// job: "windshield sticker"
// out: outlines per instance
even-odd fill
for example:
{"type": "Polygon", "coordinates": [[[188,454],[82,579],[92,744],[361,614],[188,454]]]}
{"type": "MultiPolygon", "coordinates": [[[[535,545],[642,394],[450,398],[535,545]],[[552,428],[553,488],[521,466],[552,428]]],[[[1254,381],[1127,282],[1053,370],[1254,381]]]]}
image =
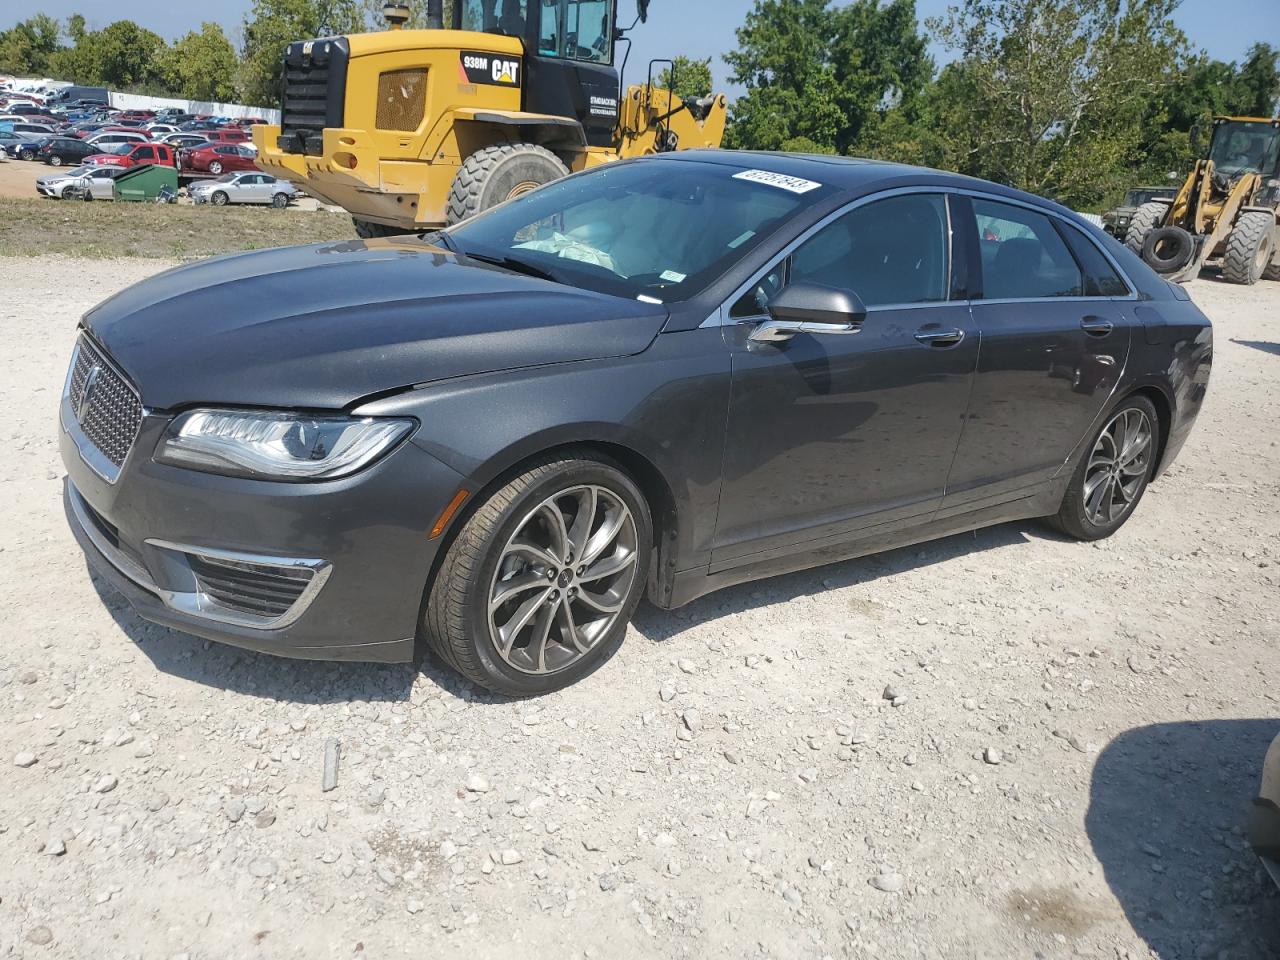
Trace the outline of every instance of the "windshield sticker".
{"type": "Polygon", "coordinates": [[[755,234],[755,230],[747,230],[728,244],[729,249],[735,249],[753,237],[755,234]]]}
{"type": "Polygon", "coordinates": [[[733,178],[765,184],[799,194],[807,193],[822,186],[819,182],[758,169],[751,169],[734,174],[733,178]]]}
{"type": "Polygon", "coordinates": [[[685,280],[687,276],[686,274],[671,270],[664,270],[660,275],[661,280],[675,283],[679,283],[685,280]]]}

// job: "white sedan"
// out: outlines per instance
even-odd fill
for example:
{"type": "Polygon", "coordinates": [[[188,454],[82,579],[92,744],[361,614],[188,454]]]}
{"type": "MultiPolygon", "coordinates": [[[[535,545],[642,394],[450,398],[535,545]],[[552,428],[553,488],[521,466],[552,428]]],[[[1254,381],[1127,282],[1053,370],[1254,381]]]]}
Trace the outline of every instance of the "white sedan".
{"type": "Polygon", "coordinates": [[[127,168],[110,165],[85,165],[80,167],[41,177],[36,180],[36,189],[41,195],[60,199],[109,200],[114,199],[114,179],[127,168]]]}
{"type": "Polygon", "coordinates": [[[216,179],[196,183],[188,187],[188,194],[194,203],[200,204],[225,205],[229,203],[247,203],[268,204],[277,208],[282,208],[301,195],[292,184],[263,173],[249,172],[236,172],[226,174],[216,179]]]}

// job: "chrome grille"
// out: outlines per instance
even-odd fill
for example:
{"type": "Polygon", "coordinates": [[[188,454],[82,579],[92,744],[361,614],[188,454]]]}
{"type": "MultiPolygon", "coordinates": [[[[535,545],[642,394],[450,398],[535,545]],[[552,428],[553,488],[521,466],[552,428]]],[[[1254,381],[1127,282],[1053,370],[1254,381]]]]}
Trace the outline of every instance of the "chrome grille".
{"type": "Polygon", "coordinates": [[[82,336],[77,346],[68,387],[71,409],[82,433],[116,468],[122,466],[138,433],[142,418],[142,404],[136,392],[86,337],[82,336]],[[87,403],[85,396],[88,387],[87,403]]]}

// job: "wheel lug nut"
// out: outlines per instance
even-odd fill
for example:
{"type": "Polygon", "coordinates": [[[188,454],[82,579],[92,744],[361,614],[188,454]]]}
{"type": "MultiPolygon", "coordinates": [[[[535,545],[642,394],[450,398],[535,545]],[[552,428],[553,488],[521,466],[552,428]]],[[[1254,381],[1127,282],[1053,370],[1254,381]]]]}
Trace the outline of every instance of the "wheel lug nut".
{"type": "Polygon", "coordinates": [[[547,570],[547,576],[548,580],[554,581],[557,575],[554,570],[547,570]]]}
{"type": "Polygon", "coordinates": [[[581,577],[585,572],[586,568],[585,565],[580,565],[577,570],[577,576],[581,577]]]}

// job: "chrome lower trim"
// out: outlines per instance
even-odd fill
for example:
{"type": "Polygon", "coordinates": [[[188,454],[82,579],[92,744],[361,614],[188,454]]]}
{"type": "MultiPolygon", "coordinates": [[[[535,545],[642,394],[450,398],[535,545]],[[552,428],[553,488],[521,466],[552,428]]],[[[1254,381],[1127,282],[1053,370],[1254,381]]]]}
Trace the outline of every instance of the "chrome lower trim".
{"type": "Polygon", "coordinates": [[[144,543],[172,558],[176,573],[190,579],[192,590],[174,590],[159,586],[151,574],[102,536],[96,523],[88,513],[89,508],[75,487],[69,487],[69,501],[75,520],[90,542],[114,569],[144,590],[157,596],[167,607],[181,614],[223,624],[258,630],[277,630],[290,626],[306,612],[332,573],[332,564],[325,560],[282,557],[210,548],[158,539],[147,539],[144,543]],[[310,580],[294,602],[282,616],[272,618],[256,616],[227,608],[199,589],[194,575],[181,559],[187,555],[222,560],[227,560],[310,572],[310,580]]]}

